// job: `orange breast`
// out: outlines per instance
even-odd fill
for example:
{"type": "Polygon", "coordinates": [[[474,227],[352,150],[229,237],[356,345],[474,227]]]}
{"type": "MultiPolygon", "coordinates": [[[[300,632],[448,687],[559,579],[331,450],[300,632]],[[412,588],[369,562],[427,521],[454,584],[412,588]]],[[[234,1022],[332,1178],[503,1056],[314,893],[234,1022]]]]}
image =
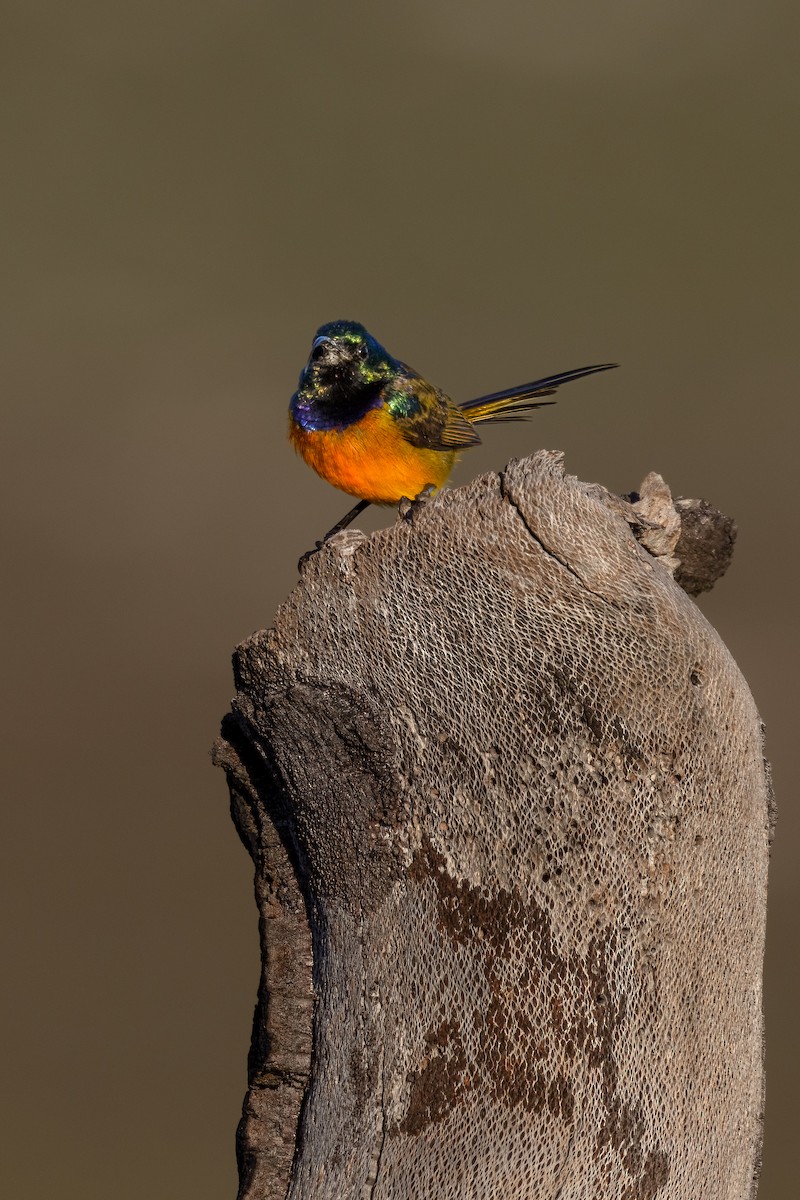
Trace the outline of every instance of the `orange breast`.
{"type": "Polygon", "coordinates": [[[403,438],[391,416],[382,407],[370,411],[356,423],[342,430],[304,430],[290,421],[290,439],[307,463],[324,479],[350,495],[379,504],[397,503],[403,496],[413,499],[429,485],[439,488],[449,476],[457,456],[454,451],[437,451],[412,446],[403,438]]]}

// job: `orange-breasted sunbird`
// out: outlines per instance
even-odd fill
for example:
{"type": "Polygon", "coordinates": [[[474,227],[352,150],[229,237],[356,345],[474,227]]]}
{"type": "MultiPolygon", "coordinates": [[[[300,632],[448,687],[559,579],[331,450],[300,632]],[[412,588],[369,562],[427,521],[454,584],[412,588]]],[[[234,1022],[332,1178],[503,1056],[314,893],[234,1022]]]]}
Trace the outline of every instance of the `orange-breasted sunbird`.
{"type": "Polygon", "coordinates": [[[296,450],[321,477],[346,493],[359,498],[359,502],[323,539],[346,527],[369,503],[390,505],[442,487],[462,451],[481,442],[475,424],[523,420],[535,409],[555,402],[540,399],[553,394],[562,383],[617,366],[613,362],[589,366],[549,376],[458,405],[402,361],[395,358],[358,322],[339,320],[321,326],[314,338],[309,358],[290,403],[289,436],[296,450]]]}

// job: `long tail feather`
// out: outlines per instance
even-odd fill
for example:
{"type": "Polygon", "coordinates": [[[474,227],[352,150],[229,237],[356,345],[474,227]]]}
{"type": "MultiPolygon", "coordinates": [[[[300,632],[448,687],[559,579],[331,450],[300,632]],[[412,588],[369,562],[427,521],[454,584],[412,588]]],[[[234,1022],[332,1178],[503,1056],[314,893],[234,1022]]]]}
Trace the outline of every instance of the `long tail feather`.
{"type": "Polygon", "coordinates": [[[542,396],[552,395],[561,384],[598,372],[617,367],[617,363],[605,363],[576,369],[550,376],[510,389],[488,395],[463,403],[460,407],[471,423],[487,421],[501,422],[525,419],[527,412],[556,402],[539,400],[542,396]]]}

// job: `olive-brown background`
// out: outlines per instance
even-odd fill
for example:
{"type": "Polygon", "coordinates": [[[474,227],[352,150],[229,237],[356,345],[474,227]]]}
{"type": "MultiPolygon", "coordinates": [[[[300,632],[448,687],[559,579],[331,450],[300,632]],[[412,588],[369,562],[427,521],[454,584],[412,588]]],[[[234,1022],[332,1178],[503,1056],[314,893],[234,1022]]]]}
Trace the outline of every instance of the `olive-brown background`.
{"type": "MultiPolygon", "coordinates": [[[[360,318],[398,353],[459,399],[587,362],[620,359],[622,370],[575,384],[527,425],[492,429],[458,469],[460,481],[540,446],[565,449],[569,471],[623,491],[657,468],[680,494],[705,496],[738,518],[741,533],[732,571],[701,605],[736,655],[766,720],[780,808],[771,890],[767,989],[769,1096],[762,1200],[794,1196],[798,1052],[796,649],[798,563],[795,543],[798,362],[798,25],[794,0],[502,1],[412,0],[404,5],[201,0],[5,1],[2,40],[2,272],[4,820],[3,849],[3,1194],[16,1197],[215,1198],[235,1195],[234,1143],[259,963],[250,866],[229,822],[225,784],[206,754],[232,690],[228,656],[236,642],[268,622],[296,579],[296,559],[349,505],[294,458],[285,439],[285,408],[317,325],[336,316],[360,318]]],[[[372,509],[364,528],[394,519],[372,509]]]]}

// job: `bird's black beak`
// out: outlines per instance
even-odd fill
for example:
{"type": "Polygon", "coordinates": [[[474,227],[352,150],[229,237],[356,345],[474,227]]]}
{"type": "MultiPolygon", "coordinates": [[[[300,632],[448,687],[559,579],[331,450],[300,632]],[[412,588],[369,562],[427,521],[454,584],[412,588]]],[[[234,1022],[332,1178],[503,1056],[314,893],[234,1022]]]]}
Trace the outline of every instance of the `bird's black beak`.
{"type": "Polygon", "coordinates": [[[309,362],[309,366],[318,365],[330,369],[338,366],[350,358],[346,349],[341,342],[321,334],[313,341],[309,362]]]}

